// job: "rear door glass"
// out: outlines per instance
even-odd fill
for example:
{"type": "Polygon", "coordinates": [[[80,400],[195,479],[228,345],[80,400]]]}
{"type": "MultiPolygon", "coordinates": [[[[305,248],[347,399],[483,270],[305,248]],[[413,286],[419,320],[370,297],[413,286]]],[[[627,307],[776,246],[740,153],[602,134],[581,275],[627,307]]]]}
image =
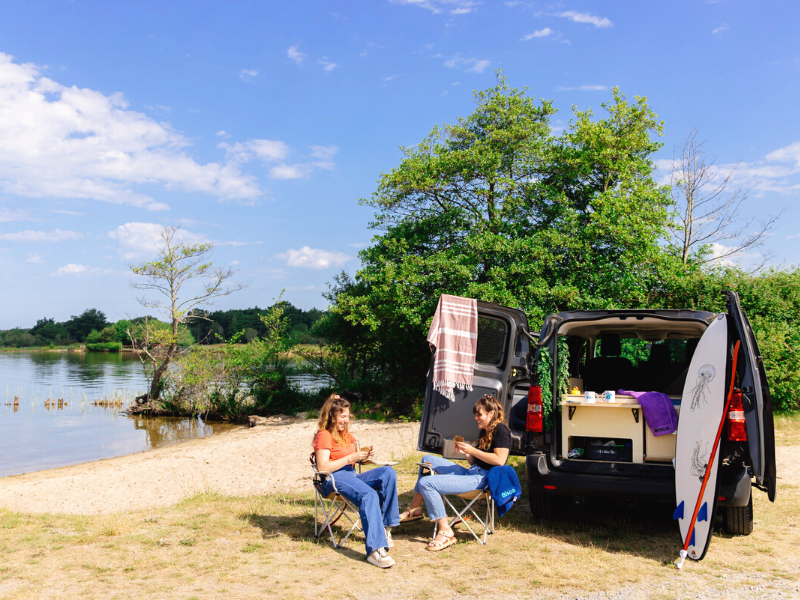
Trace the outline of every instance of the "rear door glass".
{"type": "Polygon", "coordinates": [[[476,362],[501,368],[504,366],[509,333],[507,323],[503,320],[487,317],[479,317],[478,322],[478,340],[476,354],[476,362]]]}

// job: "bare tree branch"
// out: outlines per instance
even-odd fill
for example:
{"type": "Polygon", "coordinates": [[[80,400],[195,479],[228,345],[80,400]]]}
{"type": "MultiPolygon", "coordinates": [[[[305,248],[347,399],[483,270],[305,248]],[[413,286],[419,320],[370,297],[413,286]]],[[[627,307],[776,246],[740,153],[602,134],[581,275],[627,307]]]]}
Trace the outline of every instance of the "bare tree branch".
{"type": "Polygon", "coordinates": [[[159,309],[167,319],[169,330],[159,327],[145,318],[142,324],[131,327],[127,333],[140,353],[140,358],[152,368],[151,383],[148,398],[158,399],[160,390],[159,383],[178,350],[179,325],[184,325],[195,319],[208,319],[207,314],[193,309],[201,304],[209,304],[215,298],[229,295],[246,287],[245,283],[225,285],[236,272],[229,268],[216,266],[208,258],[213,249],[213,244],[188,244],[180,242],[175,238],[179,228],[166,226],[160,231],[161,243],[156,244],[157,258],[151,261],[130,265],[131,272],[145,279],[131,284],[134,289],[158,292],[163,297],[155,300],[142,297],[136,299],[144,307],[159,309]],[[206,280],[202,293],[181,300],[181,287],[191,280],[206,280]]]}
{"type": "MultiPolygon", "coordinates": [[[[727,172],[721,172],[715,166],[715,160],[706,159],[704,146],[706,141],[698,139],[697,127],[693,126],[682,146],[673,152],[673,170],[671,176],[674,204],[678,214],[671,231],[672,244],[679,250],[684,264],[693,259],[706,264],[730,259],[762,246],[765,238],[773,229],[780,215],[770,215],[756,224],[754,218],[742,220],[740,214],[741,203],[746,202],[750,189],[733,188],[736,166],[727,172]],[[725,249],[712,255],[709,250],[715,244],[725,249]]],[[[755,270],[760,270],[766,263],[769,257],[762,253],[762,262],[755,270]]]]}

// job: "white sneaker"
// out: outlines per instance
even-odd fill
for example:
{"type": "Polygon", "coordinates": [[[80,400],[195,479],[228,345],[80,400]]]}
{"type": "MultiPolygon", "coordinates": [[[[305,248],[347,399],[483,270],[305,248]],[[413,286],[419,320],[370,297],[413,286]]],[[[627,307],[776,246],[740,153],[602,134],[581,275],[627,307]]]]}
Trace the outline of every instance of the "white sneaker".
{"type": "Polygon", "coordinates": [[[367,557],[367,562],[377,567],[382,568],[389,568],[395,565],[395,561],[384,552],[383,553],[381,549],[375,551],[367,557]]]}
{"type": "Polygon", "coordinates": [[[387,542],[387,548],[393,548],[394,546],[394,542],[392,538],[391,533],[389,528],[385,528],[385,535],[387,542]]]}

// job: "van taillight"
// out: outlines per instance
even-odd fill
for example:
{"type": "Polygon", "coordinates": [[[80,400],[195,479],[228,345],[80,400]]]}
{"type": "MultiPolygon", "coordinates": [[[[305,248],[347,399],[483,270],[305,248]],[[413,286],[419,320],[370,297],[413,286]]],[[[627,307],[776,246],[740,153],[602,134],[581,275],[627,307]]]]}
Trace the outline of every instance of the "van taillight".
{"type": "Polygon", "coordinates": [[[541,386],[536,385],[529,388],[528,395],[528,407],[526,427],[527,431],[538,433],[543,431],[543,414],[542,391],[541,386]]]}
{"type": "Polygon", "coordinates": [[[742,400],[742,392],[739,390],[734,390],[731,399],[727,416],[728,426],[728,441],[742,442],[747,441],[746,423],[744,410],[742,400]]]}

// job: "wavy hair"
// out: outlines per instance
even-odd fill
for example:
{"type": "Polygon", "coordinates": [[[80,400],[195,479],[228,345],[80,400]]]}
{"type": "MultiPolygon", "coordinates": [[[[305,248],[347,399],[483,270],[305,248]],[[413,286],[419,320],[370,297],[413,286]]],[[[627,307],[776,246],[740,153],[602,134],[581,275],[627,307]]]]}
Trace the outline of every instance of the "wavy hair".
{"type": "Polygon", "coordinates": [[[473,408],[473,413],[478,414],[479,409],[483,409],[484,412],[488,413],[493,411],[494,415],[486,429],[482,431],[477,443],[478,448],[485,451],[488,451],[492,443],[497,425],[505,422],[505,415],[502,407],[496,398],[490,394],[486,394],[477,401],[473,408]]]}
{"type": "Polygon", "coordinates": [[[332,394],[326,400],[320,410],[320,414],[318,422],[318,431],[326,430],[331,433],[334,441],[337,445],[346,445],[349,432],[346,428],[343,437],[335,426],[336,418],[338,414],[345,410],[350,408],[350,402],[337,394],[332,394]]]}

